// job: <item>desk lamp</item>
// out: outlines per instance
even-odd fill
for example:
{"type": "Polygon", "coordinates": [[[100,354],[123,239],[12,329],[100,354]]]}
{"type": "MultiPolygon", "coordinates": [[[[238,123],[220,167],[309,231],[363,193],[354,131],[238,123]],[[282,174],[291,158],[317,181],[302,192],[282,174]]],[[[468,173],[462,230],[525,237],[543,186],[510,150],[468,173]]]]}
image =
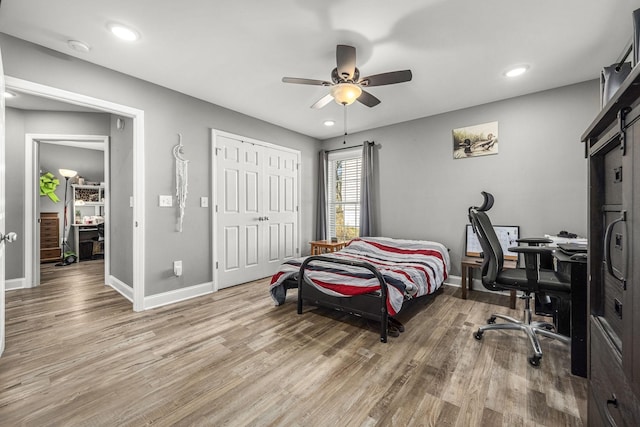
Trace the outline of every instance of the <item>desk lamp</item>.
{"type": "Polygon", "coordinates": [[[68,183],[69,179],[74,177],[77,175],[77,171],[72,170],[68,169],[59,169],[60,174],[65,178],[65,182],[64,205],[63,213],[64,217],[63,222],[64,226],[63,231],[63,238],[61,260],[56,266],[65,266],[71,264],[76,261],[77,254],[71,252],[67,240],[68,233],[67,212],[67,199],[68,183]]]}

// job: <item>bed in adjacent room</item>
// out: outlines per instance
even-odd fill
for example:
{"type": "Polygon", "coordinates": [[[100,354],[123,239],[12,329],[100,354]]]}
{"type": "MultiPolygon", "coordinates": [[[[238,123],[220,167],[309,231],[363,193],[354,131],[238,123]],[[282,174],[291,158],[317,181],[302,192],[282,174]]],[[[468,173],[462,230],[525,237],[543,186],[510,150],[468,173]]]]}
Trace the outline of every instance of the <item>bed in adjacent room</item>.
{"type": "Polygon", "coordinates": [[[302,307],[304,302],[314,305],[327,307],[361,316],[381,323],[381,341],[386,342],[390,316],[396,316],[410,300],[432,294],[440,288],[447,277],[450,263],[447,248],[440,243],[430,241],[397,239],[378,237],[364,237],[352,240],[344,249],[333,253],[290,260],[282,265],[280,269],[272,278],[270,286],[271,295],[277,305],[284,304],[287,289],[298,288],[298,313],[302,313],[302,307]]]}

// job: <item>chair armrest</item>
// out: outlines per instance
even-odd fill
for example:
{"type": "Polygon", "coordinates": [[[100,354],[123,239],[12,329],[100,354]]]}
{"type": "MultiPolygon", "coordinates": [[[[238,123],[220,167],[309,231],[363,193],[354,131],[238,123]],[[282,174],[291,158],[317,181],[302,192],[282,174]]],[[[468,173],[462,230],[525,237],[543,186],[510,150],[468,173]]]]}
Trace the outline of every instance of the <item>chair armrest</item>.
{"type": "Polygon", "coordinates": [[[544,244],[553,242],[554,241],[548,238],[535,237],[531,237],[529,238],[522,238],[515,240],[519,243],[525,243],[529,245],[529,246],[534,245],[544,244]]]}
{"type": "Polygon", "coordinates": [[[508,250],[511,252],[528,254],[527,253],[543,254],[547,254],[552,255],[556,248],[551,247],[537,246],[517,246],[515,247],[510,247],[508,250]]]}

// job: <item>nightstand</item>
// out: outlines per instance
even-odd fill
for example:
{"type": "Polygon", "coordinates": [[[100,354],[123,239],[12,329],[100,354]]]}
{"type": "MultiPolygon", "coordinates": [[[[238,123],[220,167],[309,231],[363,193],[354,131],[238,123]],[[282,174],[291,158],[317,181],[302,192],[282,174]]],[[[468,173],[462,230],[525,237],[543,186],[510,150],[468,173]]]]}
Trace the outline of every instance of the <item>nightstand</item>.
{"type": "Polygon", "coordinates": [[[313,241],[309,242],[311,246],[311,255],[319,255],[325,253],[338,251],[345,247],[348,242],[347,241],[337,242],[333,242],[326,240],[321,240],[317,241],[313,241]]]}

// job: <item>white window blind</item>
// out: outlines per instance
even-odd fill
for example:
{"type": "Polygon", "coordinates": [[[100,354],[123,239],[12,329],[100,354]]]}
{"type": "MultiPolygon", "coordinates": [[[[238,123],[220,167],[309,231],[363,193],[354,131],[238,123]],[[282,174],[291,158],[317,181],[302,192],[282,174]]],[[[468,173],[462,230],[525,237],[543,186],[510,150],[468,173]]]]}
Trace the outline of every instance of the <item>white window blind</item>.
{"type": "Polygon", "coordinates": [[[359,236],[360,216],[360,195],[362,164],[362,150],[358,148],[351,150],[345,150],[329,153],[328,160],[328,204],[329,214],[328,218],[330,237],[337,237],[340,241],[354,238],[359,236]]]}

